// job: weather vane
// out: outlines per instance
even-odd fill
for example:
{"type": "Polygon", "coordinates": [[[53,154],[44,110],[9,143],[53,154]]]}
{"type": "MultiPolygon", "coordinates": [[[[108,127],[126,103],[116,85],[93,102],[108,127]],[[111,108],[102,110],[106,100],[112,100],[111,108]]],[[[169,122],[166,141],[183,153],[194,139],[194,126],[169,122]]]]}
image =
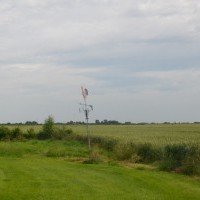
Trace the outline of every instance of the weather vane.
{"type": "Polygon", "coordinates": [[[84,101],[84,103],[80,103],[81,108],[80,106],[79,111],[79,112],[83,112],[85,116],[86,122],[87,131],[88,145],[90,151],[91,148],[91,142],[89,132],[89,125],[88,123],[89,119],[89,115],[90,111],[94,110],[93,109],[93,106],[92,105],[88,105],[87,102],[88,91],[86,87],[85,89],[82,85],[81,90],[84,101]]]}

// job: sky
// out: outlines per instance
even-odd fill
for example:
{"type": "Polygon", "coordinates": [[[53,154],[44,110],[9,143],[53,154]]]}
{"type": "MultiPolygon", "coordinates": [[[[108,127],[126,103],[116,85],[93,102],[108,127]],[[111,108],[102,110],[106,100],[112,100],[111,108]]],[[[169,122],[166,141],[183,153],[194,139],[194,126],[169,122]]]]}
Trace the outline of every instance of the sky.
{"type": "Polygon", "coordinates": [[[89,93],[87,99],[88,103],[93,105],[94,109],[90,114],[90,121],[107,119],[112,120],[139,122],[189,122],[200,121],[200,0],[81,0],[0,0],[0,123],[35,121],[42,122],[51,114],[57,122],[78,121],[84,121],[83,113],[79,113],[79,103],[84,101],[81,95],[81,86],[87,87],[89,93]]]}

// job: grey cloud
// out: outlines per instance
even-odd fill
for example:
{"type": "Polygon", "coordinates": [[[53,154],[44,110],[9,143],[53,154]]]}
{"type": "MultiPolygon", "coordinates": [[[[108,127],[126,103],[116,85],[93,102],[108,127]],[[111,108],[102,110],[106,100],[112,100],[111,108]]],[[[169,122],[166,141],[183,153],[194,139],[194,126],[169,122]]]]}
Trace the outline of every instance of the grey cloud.
{"type": "MultiPolygon", "coordinates": [[[[101,108],[100,98],[107,98],[107,102],[112,102],[119,89],[127,97],[127,101],[120,97],[119,101],[131,106],[131,100],[139,101],[143,98],[147,99],[144,103],[148,104],[148,98],[151,105],[154,99],[153,95],[156,90],[157,98],[165,99],[162,95],[166,92],[173,95],[173,88],[189,96],[199,89],[194,85],[200,83],[188,72],[199,69],[200,62],[199,58],[200,44],[199,34],[200,30],[200,3],[196,0],[189,1],[185,0],[178,1],[174,0],[165,1],[155,0],[148,1],[144,0],[88,0],[84,1],[78,0],[48,0],[44,1],[34,0],[22,0],[14,1],[1,1],[0,14],[0,71],[0,83],[1,93],[9,97],[9,105],[13,104],[13,109],[18,111],[17,105],[22,108],[28,108],[31,104],[34,108],[29,110],[30,116],[27,112],[19,119],[31,118],[31,111],[36,116],[35,110],[39,107],[38,115],[43,116],[50,114],[53,106],[55,115],[60,119],[65,116],[61,108],[67,104],[72,104],[79,99],[79,88],[81,84],[87,85],[94,94],[90,101],[96,101],[101,108]],[[175,81],[178,76],[177,72],[173,75],[172,70],[179,70],[182,74],[185,69],[191,76],[190,80],[191,84],[181,79],[178,83],[172,85],[171,80],[154,77],[131,77],[132,74],[152,72],[156,75],[161,71],[165,74],[170,73],[175,81]],[[17,95],[18,103],[13,100],[12,95],[17,95]],[[130,91],[137,94],[137,99],[134,98],[130,91]],[[55,110],[59,103],[59,112],[55,110]],[[188,91],[193,87],[193,91],[188,91]],[[44,105],[48,102],[48,106],[44,105]]],[[[1,99],[4,107],[8,106],[5,99],[1,99]]],[[[133,119],[127,109],[128,118],[133,119]]],[[[113,115],[120,118],[114,110],[113,115]]],[[[70,107],[68,111],[73,112],[70,107]]],[[[13,118],[17,120],[17,115],[13,118]]],[[[115,110],[115,104],[112,109],[115,110]]],[[[181,95],[176,98],[180,99],[181,95]]]]}

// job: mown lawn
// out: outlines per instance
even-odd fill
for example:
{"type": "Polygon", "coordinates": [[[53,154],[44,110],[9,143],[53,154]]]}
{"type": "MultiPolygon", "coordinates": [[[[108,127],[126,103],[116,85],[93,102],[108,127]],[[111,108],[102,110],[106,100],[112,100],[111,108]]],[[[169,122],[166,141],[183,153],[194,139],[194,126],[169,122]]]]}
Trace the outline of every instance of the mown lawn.
{"type": "Polygon", "coordinates": [[[126,199],[147,200],[186,200],[199,199],[200,195],[200,181],[194,178],[176,174],[161,172],[154,170],[142,170],[105,164],[84,164],[79,161],[71,162],[70,158],[87,158],[87,147],[80,143],[67,141],[30,141],[26,142],[0,142],[0,150],[5,152],[0,154],[0,200],[44,200],[56,199],[60,200],[77,199],[117,199],[122,200],[126,199]],[[56,152],[59,146],[65,153],[56,155],[52,154],[48,155],[50,149],[56,152]],[[77,149],[76,154],[72,154],[72,149],[77,149]]]}

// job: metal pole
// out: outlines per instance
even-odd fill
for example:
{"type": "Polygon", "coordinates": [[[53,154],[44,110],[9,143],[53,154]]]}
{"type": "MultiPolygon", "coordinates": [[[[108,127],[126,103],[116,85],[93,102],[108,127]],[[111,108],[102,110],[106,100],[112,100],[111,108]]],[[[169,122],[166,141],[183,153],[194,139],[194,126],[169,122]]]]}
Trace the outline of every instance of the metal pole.
{"type": "Polygon", "coordinates": [[[90,151],[91,149],[91,145],[90,138],[89,131],[88,118],[87,120],[87,124],[86,125],[87,129],[87,133],[88,143],[88,147],[90,151]]]}
{"type": "Polygon", "coordinates": [[[85,106],[85,110],[86,124],[87,135],[88,143],[88,147],[90,151],[91,149],[91,145],[89,132],[89,128],[88,119],[89,121],[88,112],[86,98],[84,98],[85,106]]]}

